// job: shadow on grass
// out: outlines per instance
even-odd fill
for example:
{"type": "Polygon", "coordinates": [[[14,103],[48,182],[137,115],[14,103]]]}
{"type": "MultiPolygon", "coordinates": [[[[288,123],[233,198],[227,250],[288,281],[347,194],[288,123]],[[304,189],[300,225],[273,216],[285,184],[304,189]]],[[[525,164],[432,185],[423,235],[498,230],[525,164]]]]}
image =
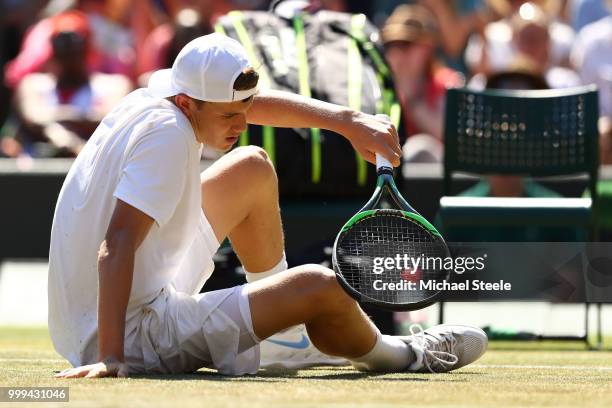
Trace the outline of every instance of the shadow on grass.
{"type": "MultiPolygon", "coordinates": [[[[255,375],[233,376],[225,376],[213,371],[200,371],[189,374],[135,374],[130,376],[131,378],[138,379],[176,381],[187,381],[191,380],[214,381],[241,382],[255,382],[268,383],[281,382],[292,379],[295,380],[315,380],[330,381],[339,380],[343,381],[348,380],[366,380],[400,382],[427,382],[433,379],[440,374],[434,374],[424,373],[418,377],[396,377],[397,374],[373,373],[367,373],[355,371],[343,370],[339,370],[336,372],[329,372],[334,369],[325,369],[325,373],[317,374],[308,374],[304,371],[317,371],[315,370],[300,370],[262,369],[255,375]]],[[[465,380],[444,375],[445,380],[456,382],[465,380]]],[[[482,374],[469,372],[464,374],[482,374]]]]}
{"type": "Polygon", "coordinates": [[[260,369],[257,376],[268,378],[283,378],[288,379],[290,378],[302,380],[348,380],[403,381],[430,381],[425,378],[394,378],[389,376],[399,374],[397,373],[370,373],[357,371],[353,369],[344,367],[338,368],[320,366],[302,370],[274,369],[260,369]]]}
{"type": "Polygon", "coordinates": [[[161,380],[168,381],[188,381],[192,380],[211,381],[245,382],[260,382],[264,383],[269,382],[280,382],[282,379],[275,379],[271,377],[268,378],[257,375],[233,376],[227,376],[219,374],[215,372],[199,371],[198,372],[187,374],[136,374],[130,375],[130,378],[136,379],[153,380],[157,381],[161,380]]]}
{"type": "Polygon", "coordinates": [[[332,373],[321,375],[302,375],[294,378],[301,380],[321,380],[325,381],[342,380],[356,380],[391,381],[412,381],[419,382],[423,381],[426,382],[430,380],[423,378],[403,378],[385,377],[386,374],[379,374],[355,372],[341,372],[337,373],[332,373]]]}

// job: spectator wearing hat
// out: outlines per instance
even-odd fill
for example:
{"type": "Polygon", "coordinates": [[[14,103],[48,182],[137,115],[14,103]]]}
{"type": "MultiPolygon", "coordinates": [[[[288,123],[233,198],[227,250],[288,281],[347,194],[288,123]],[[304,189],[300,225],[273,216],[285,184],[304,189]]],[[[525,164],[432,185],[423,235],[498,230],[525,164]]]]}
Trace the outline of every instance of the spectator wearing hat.
{"type": "Polygon", "coordinates": [[[439,42],[439,33],[436,20],[426,8],[416,5],[401,5],[393,12],[384,25],[382,31],[382,39],[385,49],[385,55],[393,73],[398,95],[403,111],[408,139],[404,148],[404,156],[407,161],[440,161],[442,154],[442,134],[444,98],[446,88],[462,85],[463,80],[460,74],[444,66],[437,60],[435,55],[439,42]]]}

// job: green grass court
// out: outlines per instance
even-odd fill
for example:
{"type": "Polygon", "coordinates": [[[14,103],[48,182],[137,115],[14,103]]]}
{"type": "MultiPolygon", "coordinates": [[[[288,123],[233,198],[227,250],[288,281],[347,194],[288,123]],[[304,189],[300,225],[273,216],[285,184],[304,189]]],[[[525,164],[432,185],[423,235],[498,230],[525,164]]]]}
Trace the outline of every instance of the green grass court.
{"type": "MultiPolygon", "coordinates": [[[[261,370],[258,376],[235,377],[223,377],[210,370],[202,370],[195,374],[179,376],[140,376],[127,379],[75,380],[60,380],[52,378],[53,371],[66,368],[67,364],[54,351],[45,328],[22,328],[0,327],[0,386],[70,386],[70,403],[0,403],[0,406],[61,406],[108,407],[117,406],[146,407],[161,406],[260,407],[479,407],[612,407],[612,351],[586,351],[581,343],[552,343],[492,342],[489,351],[474,365],[466,367],[450,374],[405,374],[365,375],[348,368],[333,369],[319,368],[296,371],[281,371],[261,370]]],[[[612,346],[612,338],[606,338],[607,349],[612,346]]]]}

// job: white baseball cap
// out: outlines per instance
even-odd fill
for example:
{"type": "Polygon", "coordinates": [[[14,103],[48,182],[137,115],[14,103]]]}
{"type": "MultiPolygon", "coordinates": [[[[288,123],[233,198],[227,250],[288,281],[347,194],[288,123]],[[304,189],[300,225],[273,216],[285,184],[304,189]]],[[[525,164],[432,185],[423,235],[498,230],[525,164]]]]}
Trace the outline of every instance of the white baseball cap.
{"type": "Polygon", "coordinates": [[[251,66],[246,55],[246,51],[239,42],[221,34],[215,33],[196,38],[184,46],[174,61],[172,68],[155,71],[151,76],[148,82],[148,89],[151,94],[156,97],[164,98],[182,93],[199,100],[213,102],[230,102],[244,100],[257,93],[257,86],[251,89],[239,91],[233,89],[234,83],[236,79],[244,69],[251,66]]]}

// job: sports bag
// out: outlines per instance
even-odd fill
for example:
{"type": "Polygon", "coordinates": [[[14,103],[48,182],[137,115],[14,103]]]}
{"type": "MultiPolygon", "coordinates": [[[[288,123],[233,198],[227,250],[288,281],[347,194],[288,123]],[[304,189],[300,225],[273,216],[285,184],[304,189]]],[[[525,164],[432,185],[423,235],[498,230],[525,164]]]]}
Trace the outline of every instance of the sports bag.
{"type": "MultiPolygon", "coordinates": [[[[382,113],[388,114],[399,129],[401,110],[396,98],[390,71],[383,58],[378,39],[378,30],[361,14],[350,14],[322,10],[312,14],[302,13],[290,19],[266,11],[233,11],[217,20],[216,30],[241,42],[247,51],[252,64],[260,75],[259,87],[288,91],[345,106],[371,114],[382,113]]],[[[299,196],[346,197],[365,196],[371,192],[376,180],[375,168],[360,157],[345,138],[333,132],[319,129],[284,129],[251,125],[241,136],[239,145],[259,145],[267,151],[277,170],[281,197],[299,196]]]]}

